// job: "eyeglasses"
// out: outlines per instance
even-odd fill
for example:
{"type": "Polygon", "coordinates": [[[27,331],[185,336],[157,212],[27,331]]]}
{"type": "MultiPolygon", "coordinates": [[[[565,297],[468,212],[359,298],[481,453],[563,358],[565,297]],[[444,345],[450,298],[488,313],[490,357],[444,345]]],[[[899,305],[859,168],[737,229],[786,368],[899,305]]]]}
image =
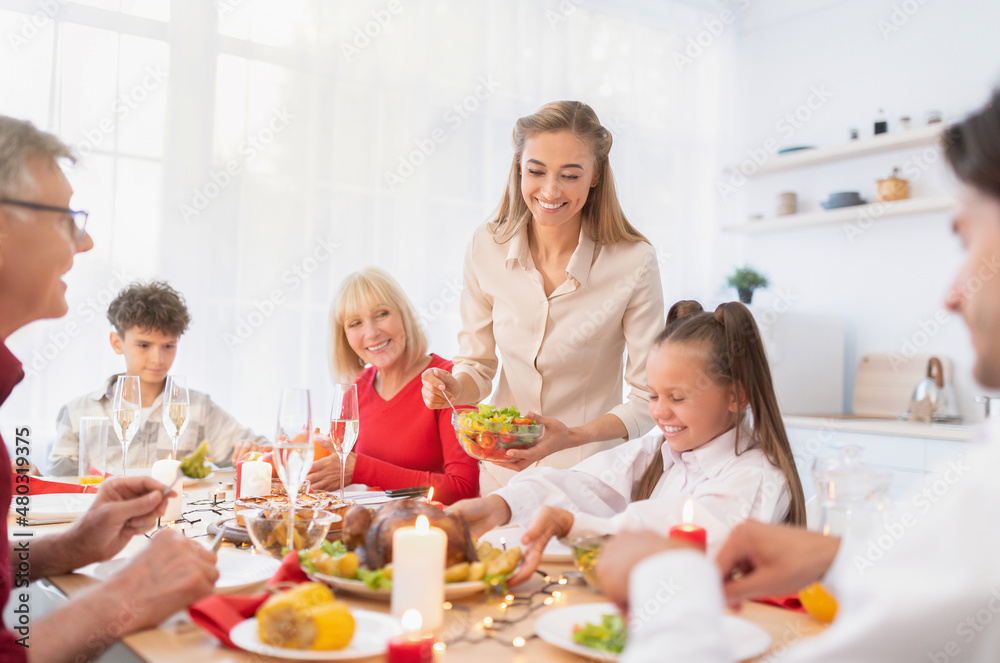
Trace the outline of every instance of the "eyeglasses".
{"type": "Polygon", "coordinates": [[[16,206],[34,210],[56,212],[64,214],[72,221],[71,234],[75,240],[79,241],[84,237],[86,229],[86,224],[89,216],[89,212],[81,210],[77,210],[12,199],[0,199],[0,204],[16,206]]]}

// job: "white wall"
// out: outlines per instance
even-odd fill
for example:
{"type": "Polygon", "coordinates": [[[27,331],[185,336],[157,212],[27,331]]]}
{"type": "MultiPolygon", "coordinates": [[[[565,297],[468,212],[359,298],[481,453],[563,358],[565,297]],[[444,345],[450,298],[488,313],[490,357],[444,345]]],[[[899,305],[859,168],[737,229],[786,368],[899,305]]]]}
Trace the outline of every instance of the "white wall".
{"type": "Polygon", "coordinates": [[[108,346],[107,304],[123,283],[109,283],[115,270],[127,269],[125,279],[164,277],[184,293],[194,316],[173,369],[257,431],[273,432],[277,393],[281,386],[306,385],[313,389],[315,415],[324,417],[329,406],[328,309],[335,290],[346,274],[373,263],[393,272],[424,317],[433,351],[448,357],[455,352],[462,253],[473,231],[497,204],[511,160],[510,131],[515,120],[551,100],[583,99],[592,105],[615,138],[611,157],[625,210],[658,250],[664,285],[676,289],[702,255],[686,233],[711,226],[718,77],[725,64],[722,50],[700,59],[698,76],[681,79],[669,56],[701,18],[697,1],[630,3],[617,0],[351,0],[265,0],[153,3],[130,0],[70,0],[47,16],[35,0],[0,0],[0,92],[0,113],[23,117],[88,150],[70,176],[77,194],[72,205],[89,210],[95,246],[68,274],[70,315],[33,324],[11,336],[9,345],[30,372],[0,412],[0,426],[10,441],[14,425],[32,425],[37,448],[48,442],[59,405],[91,389],[123,364],[108,346]],[[386,181],[405,158],[411,171],[402,183],[386,181]],[[312,257],[326,240],[341,244],[334,252],[312,257]],[[136,107],[116,111],[122,94],[136,107]],[[292,121],[269,123],[287,109],[292,121]],[[252,137],[264,148],[243,151],[252,137]],[[147,68],[159,73],[142,87],[147,68]],[[239,174],[226,174],[231,161],[239,174]]]}
{"type": "MultiPolygon", "coordinates": [[[[730,112],[722,133],[734,137],[721,157],[722,163],[736,163],[773,136],[780,145],[832,145],[847,142],[849,127],[860,127],[862,137],[872,135],[872,121],[881,107],[896,132],[900,115],[909,115],[921,127],[927,110],[941,110],[946,118],[958,118],[983,104],[992,88],[1000,83],[1000,53],[996,48],[995,28],[1000,24],[1000,4],[992,0],[954,0],[946,3],[923,0],[761,0],[733,10],[738,14],[730,112]],[[818,89],[827,97],[797,129],[777,124],[818,89]]],[[[926,342],[918,350],[952,356],[956,362],[957,386],[965,415],[979,418],[981,409],[971,399],[982,392],[970,377],[972,357],[966,330],[956,315],[934,332],[933,320],[962,255],[958,243],[951,235],[948,213],[880,220],[859,234],[841,224],[748,236],[718,232],[714,280],[702,286],[710,293],[733,267],[746,261],[770,276],[773,285],[759,299],[765,306],[780,289],[795,296],[795,311],[829,314],[844,319],[847,331],[845,403],[849,409],[855,368],[860,355],[870,352],[904,352],[906,341],[926,342]]],[[[868,200],[874,200],[875,180],[920,152],[920,148],[752,178],[723,204],[723,223],[740,223],[756,212],[773,217],[776,194],[787,190],[798,192],[801,211],[814,211],[830,191],[857,190],[868,200]]],[[[911,181],[911,196],[953,192],[956,186],[941,158],[911,181]]]]}

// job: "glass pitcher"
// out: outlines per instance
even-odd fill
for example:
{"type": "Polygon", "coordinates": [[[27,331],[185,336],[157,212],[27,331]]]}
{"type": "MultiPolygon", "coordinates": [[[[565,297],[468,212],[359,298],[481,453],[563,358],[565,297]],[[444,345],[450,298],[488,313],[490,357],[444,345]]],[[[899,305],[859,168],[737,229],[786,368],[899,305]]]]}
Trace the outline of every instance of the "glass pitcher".
{"type": "MultiPolygon", "coordinates": [[[[820,458],[815,461],[812,472],[820,507],[820,532],[826,536],[843,536],[849,534],[853,537],[869,537],[884,525],[890,502],[888,493],[892,477],[889,472],[870,468],[861,462],[862,449],[852,445],[843,448],[839,457],[820,458]]],[[[804,608],[813,618],[825,623],[832,623],[837,611],[836,598],[820,583],[816,582],[799,591],[799,598],[804,608]]]]}
{"type": "Polygon", "coordinates": [[[820,511],[819,531],[825,535],[834,536],[850,535],[867,537],[883,526],[890,505],[889,494],[892,478],[890,472],[869,467],[861,462],[862,449],[852,445],[842,448],[839,457],[819,458],[814,462],[812,473],[818,496],[820,511]]]}

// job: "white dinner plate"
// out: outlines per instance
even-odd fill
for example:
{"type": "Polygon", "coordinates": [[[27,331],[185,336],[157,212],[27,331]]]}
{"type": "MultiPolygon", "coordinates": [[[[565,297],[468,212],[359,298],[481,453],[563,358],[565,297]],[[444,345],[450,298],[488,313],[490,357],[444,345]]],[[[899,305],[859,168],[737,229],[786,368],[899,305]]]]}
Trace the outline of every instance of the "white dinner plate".
{"type": "Polygon", "coordinates": [[[326,651],[300,650],[276,647],[263,643],[258,637],[257,618],[250,618],[236,625],[230,632],[230,638],[234,644],[246,651],[284,659],[318,661],[354,659],[381,655],[387,650],[389,639],[403,632],[398,618],[385,614],[359,609],[351,609],[355,622],[355,633],[348,647],[340,650],[326,651]]]}
{"type": "MultiPolygon", "coordinates": [[[[217,566],[220,576],[215,585],[216,594],[236,593],[254,588],[270,579],[280,566],[281,561],[264,555],[255,555],[246,550],[223,547],[217,553],[217,566]]],[[[98,564],[90,573],[99,579],[106,580],[129,562],[130,558],[118,558],[98,564]]]]}
{"type": "MultiPolygon", "coordinates": [[[[609,660],[619,660],[619,655],[583,646],[572,640],[573,627],[587,623],[600,623],[602,616],[619,612],[613,603],[592,603],[561,608],[543,614],[535,620],[535,631],[539,638],[557,647],[576,654],[590,658],[603,658],[609,660]]],[[[723,629],[729,640],[735,660],[743,660],[761,655],[767,651],[771,644],[771,636],[762,628],[744,619],[729,615],[723,615],[723,629]]]]}
{"type": "MultiPolygon", "coordinates": [[[[520,540],[526,530],[520,526],[511,526],[492,530],[482,535],[479,540],[488,542],[496,548],[503,548],[500,541],[502,536],[507,547],[519,546],[524,548],[520,540]]],[[[553,563],[572,563],[574,559],[572,549],[553,537],[547,544],[543,552],[541,561],[553,563]]]]}
{"type": "MultiPolygon", "coordinates": [[[[31,521],[72,521],[82,516],[93,503],[98,495],[94,493],[54,493],[29,496],[27,519],[31,521]]],[[[17,508],[16,501],[12,501],[11,510],[17,508]]]]}
{"type": "MultiPolygon", "coordinates": [[[[379,491],[345,490],[345,501],[353,501],[362,506],[372,507],[386,503],[399,498],[392,498],[385,495],[384,491],[379,491]]],[[[334,490],[330,492],[339,495],[339,491],[334,490]]]]}
{"type": "MultiPolygon", "coordinates": [[[[345,591],[359,596],[387,601],[391,599],[391,589],[382,588],[377,590],[372,590],[363,581],[332,576],[319,573],[314,573],[310,577],[329,586],[333,589],[345,591]]],[[[465,581],[467,582],[445,583],[445,600],[452,600],[484,592],[489,588],[483,581],[465,581]]]]}

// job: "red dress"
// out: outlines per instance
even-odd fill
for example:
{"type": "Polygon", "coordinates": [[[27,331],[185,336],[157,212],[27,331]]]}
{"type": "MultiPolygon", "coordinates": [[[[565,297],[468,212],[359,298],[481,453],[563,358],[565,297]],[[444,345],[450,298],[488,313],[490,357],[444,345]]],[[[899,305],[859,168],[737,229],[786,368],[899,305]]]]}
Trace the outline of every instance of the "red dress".
{"type": "MultiPolygon", "coordinates": [[[[0,439],[0,509],[0,539],[8,547],[7,515],[11,503],[13,489],[10,457],[1,436],[0,439]]],[[[7,348],[5,344],[0,341],[0,405],[6,400],[15,385],[23,379],[24,375],[20,362],[7,348]]],[[[7,663],[21,663],[27,661],[27,649],[16,642],[21,637],[0,622],[0,661],[7,663]]],[[[13,588],[12,563],[0,563],[0,607],[7,602],[13,588]]]]}
{"type": "MultiPolygon", "coordinates": [[[[355,447],[356,459],[352,481],[389,489],[422,486],[434,486],[434,500],[447,504],[466,498],[476,497],[479,493],[479,476],[478,461],[467,455],[458,444],[452,425],[450,409],[432,410],[426,407],[421,396],[421,376],[417,376],[389,401],[384,400],[374,389],[375,367],[369,367],[356,379],[360,416],[359,436],[355,447]]],[[[451,369],[453,363],[433,354],[428,368],[451,369]]]]}

